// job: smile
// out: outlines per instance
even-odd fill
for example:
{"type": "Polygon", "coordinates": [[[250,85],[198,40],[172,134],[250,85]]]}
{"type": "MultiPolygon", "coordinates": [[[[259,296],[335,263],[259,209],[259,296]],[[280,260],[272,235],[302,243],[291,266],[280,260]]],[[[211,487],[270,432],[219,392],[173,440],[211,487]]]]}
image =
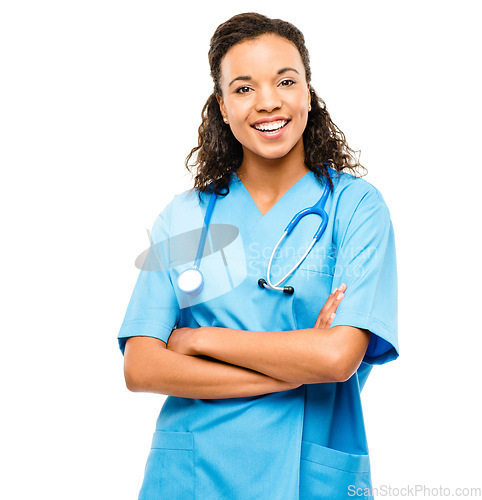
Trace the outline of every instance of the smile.
{"type": "Polygon", "coordinates": [[[252,127],[256,129],[256,130],[267,133],[275,133],[277,132],[286,126],[289,122],[289,120],[279,120],[277,121],[269,122],[257,124],[252,127]]]}

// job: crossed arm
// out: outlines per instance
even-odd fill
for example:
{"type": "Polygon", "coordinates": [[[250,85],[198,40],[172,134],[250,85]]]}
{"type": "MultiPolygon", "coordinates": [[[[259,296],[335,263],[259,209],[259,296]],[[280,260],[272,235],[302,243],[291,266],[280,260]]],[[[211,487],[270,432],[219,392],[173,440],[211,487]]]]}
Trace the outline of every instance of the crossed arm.
{"type": "Polygon", "coordinates": [[[321,310],[313,328],[278,332],[266,332],[246,331],[215,327],[181,328],[172,332],[167,345],[160,340],[148,337],[132,337],[127,340],[124,361],[124,369],[127,387],[133,392],[152,392],[190,398],[222,398],[252,396],[296,388],[303,384],[344,381],[351,377],[360,364],[366,351],[371,335],[370,331],[348,326],[330,327],[337,308],[343,298],[346,285],[342,286],[331,294],[321,310]]]}

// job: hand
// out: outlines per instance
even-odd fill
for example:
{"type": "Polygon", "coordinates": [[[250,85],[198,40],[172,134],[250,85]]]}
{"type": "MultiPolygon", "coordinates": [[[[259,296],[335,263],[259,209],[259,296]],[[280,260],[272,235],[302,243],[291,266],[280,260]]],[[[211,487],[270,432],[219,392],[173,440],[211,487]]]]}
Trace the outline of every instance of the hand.
{"type": "Polygon", "coordinates": [[[174,329],[169,337],[167,345],[167,349],[176,352],[180,354],[189,355],[195,355],[196,353],[194,347],[194,338],[198,329],[186,327],[174,329]]]}
{"type": "Polygon", "coordinates": [[[346,284],[343,283],[340,287],[335,289],[330,295],[321,310],[319,314],[316,322],[314,328],[318,328],[325,329],[330,328],[332,321],[336,315],[337,308],[344,296],[344,292],[346,291],[346,284]]]}

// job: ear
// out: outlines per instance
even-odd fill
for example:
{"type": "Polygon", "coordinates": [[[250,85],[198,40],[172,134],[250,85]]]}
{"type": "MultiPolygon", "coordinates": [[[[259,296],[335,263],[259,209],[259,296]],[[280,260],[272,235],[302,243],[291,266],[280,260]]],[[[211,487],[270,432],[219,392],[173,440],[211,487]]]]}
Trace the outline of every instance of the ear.
{"type": "Polygon", "coordinates": [[[219,94],[216,94],[216,99],[219,105],[221,114],[222,114],[223,118],[223,119],[227,119],[227,114],[223,99],[219,94]]]}

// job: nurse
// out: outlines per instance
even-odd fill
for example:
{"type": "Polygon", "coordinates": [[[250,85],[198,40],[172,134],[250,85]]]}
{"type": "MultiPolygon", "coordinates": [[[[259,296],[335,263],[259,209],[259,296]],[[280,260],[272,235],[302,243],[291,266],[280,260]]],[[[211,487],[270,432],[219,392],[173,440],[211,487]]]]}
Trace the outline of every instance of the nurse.
{"type": "Polygon", "coordinates": [[[193,189],[174,196],[157,217],[152,228],[150,257],[139,275],[118,336],[127,388],[135,392],[152,392],[168,396],[157,418],[139,499],[344,499],[358,495],[372,499],[370,463],[360,395],[372,367],[397,359],[397,274],[393,227],[383,195],[372,185],[356,175],[359,163],[312,86],[309,58],[302,33],[292,24],[253,13],[236,15],[215,29],[208,55],[215,89],[204,106],[198,146],[188,155],[186,166],[195,172],[193,189]],[[273,250],[292,216],[319,201],[327,188],[324,209],[328,217],[324,232],[295,271],[280,285],[294,288],[294,294],[263,286],[271,256],[270,281],[275,285],[304,255],[321,221],[318,215],[306,215],[272,255],[273,250]],[[187,294],[179,288],[178,277],[195,263],[211,193],[217,194],[200,260],[204,286],[198,294],[187,294]]]}

